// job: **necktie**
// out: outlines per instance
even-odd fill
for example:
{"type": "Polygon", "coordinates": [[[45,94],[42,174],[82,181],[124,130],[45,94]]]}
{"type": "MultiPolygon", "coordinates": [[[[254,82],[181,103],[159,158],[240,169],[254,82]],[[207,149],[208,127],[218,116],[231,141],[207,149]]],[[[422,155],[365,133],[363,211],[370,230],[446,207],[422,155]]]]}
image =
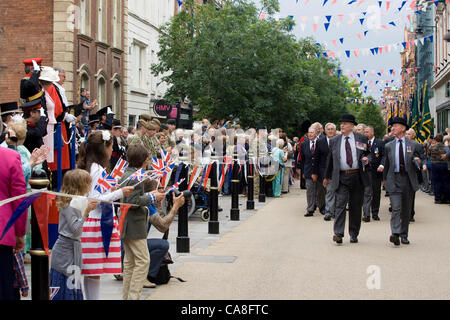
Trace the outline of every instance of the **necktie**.
{"type": "Polygon", "coordinates": [[[346,157],[346,162],[351,169],[353,162],[353,160],[352,153],[349,141],[349,137],[345,137],[346,141],[345,143],[346,157]]]}
{"type": "Polygon", "coordinates": [[[314,154],[315,148],[315,144],[314,143],[316,142],[312,141],[312,144],[310,152],[311,150],[311,154],[314,154]]]}
{"type": "Polygon", "coordinates": [[[406,173],[405,166],[404,155],[403,150],[402,141],[400,138],[399,143],[399,167],[401,175],[405,175],[406,173]]]}
{"type": "Polygon", "coordinates": [[[372,143],[369,139],[368,145],[369,151],[371,151],[372,143]]]}

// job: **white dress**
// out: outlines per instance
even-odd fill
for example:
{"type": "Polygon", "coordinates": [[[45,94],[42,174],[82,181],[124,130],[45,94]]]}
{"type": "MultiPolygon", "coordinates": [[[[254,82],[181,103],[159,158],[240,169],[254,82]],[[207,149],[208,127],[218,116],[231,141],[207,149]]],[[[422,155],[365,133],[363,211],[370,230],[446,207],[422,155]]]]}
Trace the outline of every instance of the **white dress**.
{"type": "MultiPolygon", "coordinates": [[[[121,274],[121,246],[120,235],[118,231],[118,221],[116,216],[114,216],[114,225],[110,243],[108,257],[106,257],[101,230],[101,208],[99,203],[96,209],[90,212],[88,218],[84,221],[81,239],[82,253],[82,275],[89,276],[99,276],[105,274],[121,274]]],[[[90,174],[92,179],[91,189],[87,196],[91,198],[95,198],[99,200],[114,201],[123,198],[123,193],[121,189],[113,192],[108,192],[101,194],[94,189],[97,181],[100,178],[104,168],[96,163],[92,163],[90,174]]]]}

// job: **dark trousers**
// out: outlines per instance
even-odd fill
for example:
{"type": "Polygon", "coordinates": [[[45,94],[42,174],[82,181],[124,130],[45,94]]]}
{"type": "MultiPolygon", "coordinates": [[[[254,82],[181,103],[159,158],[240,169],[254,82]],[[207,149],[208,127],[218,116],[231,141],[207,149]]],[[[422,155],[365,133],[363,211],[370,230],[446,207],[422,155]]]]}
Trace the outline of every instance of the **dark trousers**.
{"type": "Polygon", "coordinates": [[[394,191],[389,193],[392,210],[390,225],[392,234],[403,237],[408,237],[409,225],[411,212],[413,204],[413,198],[415,193],[411,186],[409,179],[407,175],[402,175],[399,173],[395,173],[395,179],[394,183],[396,187],[394,191]]]}
{"type": "Polygon", "coordinates": [[[148,273],[148,277],[156,278],[162,262],[166,253],[169,249],[169,242],[164,239],[155,239],[147,239],[147,243],[150,256],[150,264],[148,273]]]}
{"type": "Polygon", "coordinates": [[[431,163],[432,177],[432,183],[434,187],[434,193],[435,201],[441,201],[450,200],[450,199],[446,199],[449,193],[448,188],[449,190],[449,181],[447,180],[448,176],[447,163],[431,163]]]}
{"type": "Polygon", "coordinates": [[[336,204],[334,226],[334,234],[341,237],[344,237],[346,214],[346,210],[347,202],[349,205],[349,233],[351,237],[357,237],[359,234],[361,224],[362,208],[364,189],[359,173],[347,174],[341,174],[340,175],[339,187],[336,191],[336,204]]]}
{"type": "Polygon", "coordinates": [[[374,217],[378,216],[379,212],[380,203],[381,193],[382,175],[378,174],[379,173],[372,172],[371,174],[372,190],[372,200],[371,205],[372,217],[374,217]]]}
{"type": "Polygon", "coordinates": [[[13,251],[13,247],[9,246],[0,245],[0,300],[16,300],[14,289],[14,271],[13,267],[14,261],[13,251]]]}

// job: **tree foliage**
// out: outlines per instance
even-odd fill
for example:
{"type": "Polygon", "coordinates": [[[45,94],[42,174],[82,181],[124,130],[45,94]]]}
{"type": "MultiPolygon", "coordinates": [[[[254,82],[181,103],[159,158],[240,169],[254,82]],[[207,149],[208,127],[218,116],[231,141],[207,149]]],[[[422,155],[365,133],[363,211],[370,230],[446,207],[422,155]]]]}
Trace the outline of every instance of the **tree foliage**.
{"type": "Polygon", "coordinates": [[[275,20],[272,15],[279,11],[278,0],[262,0],[262,8],[258,8],[252,3],[242,0],[233,0],[223,1],[220,10],[211,5],[195,5],[192,0],[186,0],[186,10],[173,17],[171,21],[163,27],[160,39],[159,63],[151,67],[155,75],[162,74],[165,81],[170,85],[165,97],[170,102],[176,102],[187,96],[199,109],[199,117],[236,119],[245,127],[249,126],[266,125],[270,127],[280,127],[293,132],[305,118],[321,122],[338,121],[340,116],[347,110],[345,78],[336,76],[337,61],[320,56],[324,50],[315,43],[314,39],[309,38],[297,40],[289,31],[294,22],[290,18],[275,20]],[[262,11],[267,15],[265,19],[258,18],[262,11]]]}

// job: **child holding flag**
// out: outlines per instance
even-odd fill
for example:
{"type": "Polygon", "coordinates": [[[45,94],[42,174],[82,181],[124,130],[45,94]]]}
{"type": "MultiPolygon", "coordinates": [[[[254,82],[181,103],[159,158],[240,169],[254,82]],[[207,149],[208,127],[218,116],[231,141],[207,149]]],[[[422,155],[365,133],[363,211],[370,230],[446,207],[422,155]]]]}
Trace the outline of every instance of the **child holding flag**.
{"type": "Polygon", "coordinates": [[[146,148],[141,144],[131,144],[127,152],[127,157],[129,164],[124,174],[119,182],[120,185],[134,186],[134,191],[129,195],[124,196],[123,201],[124,203],[140,205],[130,207],[126,213],[122,212],[121,220],[124,219],[123,228],[121,233],[125,254],[123,264],[123,300],[139,300],[142,292],[149,268],[150,260],[147,244],[148,207],[165,197],[165,193],[145,193],[143,180],[148,178],[144,172],[144,168],[146,168],[149,158],[146,148]]]}
{"type": "MultiPolygon", "coordinates": [[[[90,211],[94,210],[97,205],[97,201],[89,201],[83,197],[59,197],[57,205],[60,210],[58,230],[59,235],[51,253],[50,286],[52,289],[51,300],[83,300],[81,285],[80,269],[76,270],[73,266],[81,268],[81,260],[82,256],[80,239],[84,222],[88,216],[90,211]]],[[[91,177],[87,171],[80,169],[76,169],[66,173],[64,177],[61,192],[63,193],[82,196],[90,191],[91,185],[91,177]]]]}
{"type": "MultiPolygon", "coordinates": [[[[100,293],[100,276],[104,274],[121,274],[121,246],[117,219],[112,212],[111,205],[107,205],[100,203],[94,210],[89,213],[89,217],[85,220],[81,237],[82,253],[82,275],[84,275],[84,289],[85,299],[90,300],[98,300],[100,293]]],[[[92,133],[80,147],[79,159],[77,165],[78,168],[83,169],[89,172],[92,179],[92,184],[87,196],[91,198],[95,198],[100,201],[114,201],[130,195],[134,188],[131,186],[124,187],[119,189],[115,184],[115,179],[105,172],[109,165],[113,146],[113,141],[111,133],[105,130],[100,130],[92,133]]]]}

